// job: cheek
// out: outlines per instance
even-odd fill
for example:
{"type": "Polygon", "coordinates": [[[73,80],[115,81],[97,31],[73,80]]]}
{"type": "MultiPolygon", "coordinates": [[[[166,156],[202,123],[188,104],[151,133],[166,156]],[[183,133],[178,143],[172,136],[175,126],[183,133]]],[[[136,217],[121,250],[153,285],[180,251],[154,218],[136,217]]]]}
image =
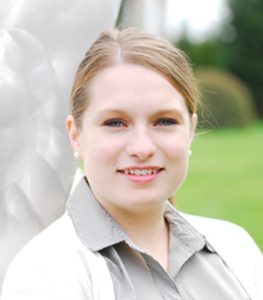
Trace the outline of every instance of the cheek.
{"type": "Polygon", "coordinates": [[[94,137],[92,138],[87,138],[85,142],[83,157],[84,157],[84,164],[87,168],[99,170],[104,169],[104,171],[107,171],[107,169],[114,166],[121,151],[121,146],[116,142],[107,140],[102,137],[98,138],[94,137]]]}
{"type": "Polygon", "coordinates": [[[184,160],[188,158],[189,143],[188,142],[184,137],[177,136],[177,137],[170,138],[167,140],[160,143],[161,147],[163,152],[169,160],[174,161],[184,160]]]}

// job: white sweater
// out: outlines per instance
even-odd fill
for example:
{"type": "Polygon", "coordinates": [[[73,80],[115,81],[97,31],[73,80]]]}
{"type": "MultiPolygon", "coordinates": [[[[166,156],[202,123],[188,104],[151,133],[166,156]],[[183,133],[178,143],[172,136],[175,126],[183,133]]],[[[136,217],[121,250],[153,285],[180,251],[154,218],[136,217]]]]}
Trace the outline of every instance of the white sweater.
{"type": "MultiPolygon", "coordinates": [[[[70,217],[66,213],[51,226],[45,230],[31,242],[26,246],[26,250],[21,251],[9,268],[3,287],[1,300],[78,300],[82,299],[97,300],[111,300],[115,299],[113,286],[107,265],[103,257],[99,254],[89,251],[81,242],[76,233],[70,217]],[[51,247],[59,241],[59,247],[51,247]]],[[[208,241],[221,256],[233,271],[241,283],[250,295],[252,300],[263,300],[263,265],[262,254],[248,234],[241,228],[228,222],[182,214],[185,219],[189,222],[201,233],[206,236],[208,241]]]]}

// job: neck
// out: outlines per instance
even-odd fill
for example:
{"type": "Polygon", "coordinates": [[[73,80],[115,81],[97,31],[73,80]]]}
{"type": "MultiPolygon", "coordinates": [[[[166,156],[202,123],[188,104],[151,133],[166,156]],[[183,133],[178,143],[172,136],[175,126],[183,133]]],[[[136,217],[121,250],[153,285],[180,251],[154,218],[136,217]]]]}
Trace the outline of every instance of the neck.
{"type": "Polygon", "coordinates": [[[124,229],[128,234],[131,239],[135,245],[154,258],[160,263],[165,270],[167,270],[168,261],[169,243],[169,228],[167,223],[164,218],[164,211],[166,203],[164,202],[161,207],[152,208],[147,210],[133,212],[120,210],[113,212],[115,213],[110,212],[115,219],[124,229]]]}
{"type": "Polygon", "coordinates": [[[137,235],[144,234],[152,233],[159,229],[164,223],[164,213],[166,205],[165,201],[152,206],[147,206],[147,205],[140,207],[125,208],[121,207],[111,207],[110,209],[106,208],[113,217],[129,234],[137,236],[137,235]]]}

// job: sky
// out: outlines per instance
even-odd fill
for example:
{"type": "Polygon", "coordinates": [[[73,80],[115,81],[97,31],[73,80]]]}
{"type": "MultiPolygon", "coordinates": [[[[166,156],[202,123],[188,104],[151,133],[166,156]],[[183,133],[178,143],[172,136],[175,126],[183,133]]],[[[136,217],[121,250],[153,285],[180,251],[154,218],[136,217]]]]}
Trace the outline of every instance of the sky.
{"type": "Polygon", "coordinates": [[[181,32],[184,25],[186,25],[188,33],[192,40],[197,41],[202,41],[207,35],[211,34],[215,34],[223,20],[230,17],[230,13],[227,4],[227,0],[167,0],[167,6],[166,17],[167,21],[166,26],[166,32],[171,36],[175,37],[175,38],[179,36],[181,32]]]}

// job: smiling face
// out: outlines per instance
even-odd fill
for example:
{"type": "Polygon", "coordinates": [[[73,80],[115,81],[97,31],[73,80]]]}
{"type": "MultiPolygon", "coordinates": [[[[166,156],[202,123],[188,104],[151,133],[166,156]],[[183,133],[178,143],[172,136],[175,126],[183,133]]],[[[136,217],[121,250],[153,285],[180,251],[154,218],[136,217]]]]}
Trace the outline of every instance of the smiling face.
{"type": "Polygon", "coordinates": [[[196,122],[196,115],[190,116],[183,97],[165,78],[158,73],[138,65],[126,64],[120,64],[103,70],[98,75],[94,77],[89,86],[89,96],[88,105],[82,117],[82,126],[78,130],[74,125],[73,116],[68,116],[67,125],[74,150],[78,152],[84,163],[85,174],[92,190],[99,202],[110,212],[118,209],[129,210],[134,210],[163,205],[165,199],[178,189],[185,177],[188,167],[188,152],[194,133],[196,122]]]}

